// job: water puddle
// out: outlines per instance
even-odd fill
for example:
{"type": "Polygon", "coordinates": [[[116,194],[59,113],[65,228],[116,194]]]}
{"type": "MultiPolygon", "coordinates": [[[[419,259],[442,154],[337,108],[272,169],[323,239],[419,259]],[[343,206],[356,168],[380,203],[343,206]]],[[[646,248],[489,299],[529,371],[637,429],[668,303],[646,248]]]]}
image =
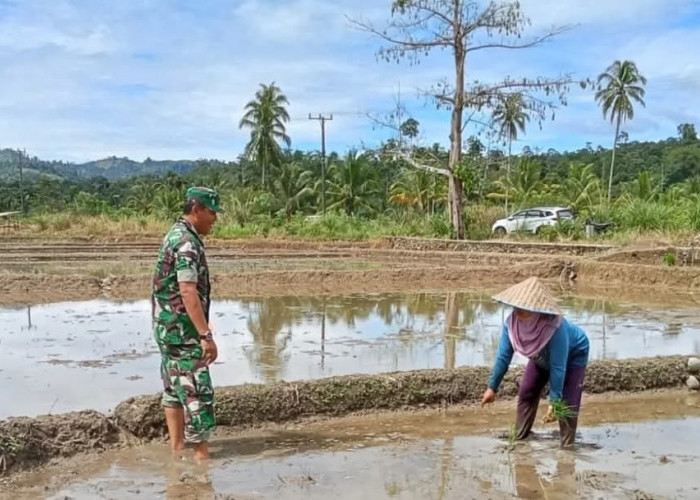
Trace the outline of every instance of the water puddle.
{"type": "Polygon", "coordinates": [[[93,499],[97,498],[240,499],[351,499],[582,498],[699,498],[700,480],[697,475],[700,444],[686,437],[700,434],[700,399],[680,392],[640,396],[595,396],[585,403],[578,447],[572,451],[559,450],[556,436],[540,426],[534,439],[515,445],[493,436],[508,425],[514,413],[513,404],[499,405],[491,409],[461,408],[438,413],[434,411],[359,416],[244,433],[231,437],[218,437],[212,444],[212,461],[207,467],[170,459],[166,444],[154,445],[108,453],[87,466],[59,467],[28,477],[12,497],[23,498],[21,493],[45,487],[48,498],[93,499]],[[67,486],[57,473],[74,476],[67,486]],[[657,420],[650,422],[652,407],[659,410],[657,420]]]}
{"type": "MultiPolygon", "coordinates": [[[[212,371],[216,385],[316,378],[346,374],[490,364],[494,358],[505,310],[482,293],[410,293],[316,297],[283,297],[215,302],[212,307],[212,322],[216,326],[220,357],[212,371]]],[[[0,405],[0,417],[64,412],[88,407],[104,411],[133,395],[159,392],[159,355],[151,337],[149,301],[119,302],[95,300],[15,308],[0,308],[0,381],[9,404],[0,405]]],[[[567,316],[582,326],[591,337],[593,359],[700,353],[700,321],[694,309],[680,305],[639,306],[634,304],[573,297],[562,302],[567,316]]]]}

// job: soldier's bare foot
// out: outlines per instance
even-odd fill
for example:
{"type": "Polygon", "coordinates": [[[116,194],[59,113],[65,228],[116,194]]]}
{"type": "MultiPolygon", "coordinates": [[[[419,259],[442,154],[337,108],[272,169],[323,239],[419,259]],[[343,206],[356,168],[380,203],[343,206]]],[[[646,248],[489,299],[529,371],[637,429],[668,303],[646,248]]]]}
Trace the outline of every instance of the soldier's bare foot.
{"type": "Polygon", "coordinates": [[[194,458],[197,460],[208,460],[210,456],[209,451],[208,443],[204,442],[206,443],[201,443],[195,444],[194,449],[194,458]]]}

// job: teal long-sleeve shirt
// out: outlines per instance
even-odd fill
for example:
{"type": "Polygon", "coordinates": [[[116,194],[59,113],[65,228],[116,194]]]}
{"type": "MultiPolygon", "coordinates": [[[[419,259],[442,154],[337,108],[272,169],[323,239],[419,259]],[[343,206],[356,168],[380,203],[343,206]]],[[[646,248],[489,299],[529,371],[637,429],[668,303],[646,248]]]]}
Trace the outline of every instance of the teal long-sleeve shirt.
{"type": "MultiPolygon", "coordinates": [[[[548,370],[550,375],[550,401],[553,402],[562,399],[562,395],[567,366],[586,366],[588,362],[589,348],[589,341],[584,331],[579,327],[564,318],[559,327],[543,350],[532,360],[541,368],[548,370]]],[[[507,321],[502,328],[498,351],[488,384],[489,388],[497,391],[510,365],[514,352],[508,333],[507,321]]]]}

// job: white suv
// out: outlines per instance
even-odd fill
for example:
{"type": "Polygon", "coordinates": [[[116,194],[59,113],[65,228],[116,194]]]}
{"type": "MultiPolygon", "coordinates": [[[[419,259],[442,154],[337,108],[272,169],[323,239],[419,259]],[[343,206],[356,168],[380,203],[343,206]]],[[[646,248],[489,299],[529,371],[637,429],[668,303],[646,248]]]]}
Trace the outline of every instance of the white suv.
{"type": "Polygon", "coordinates": [[[507,218],[498,220],[492,225],[492,233],[499,235],[503,235],[518,232],[525,232],[538,233],[540,228],[544,226],[552,226],[556,224],[561,220],[570,220],[574,218],[572,210],[564,207],[537,207],[516,212],[507,218]]]}

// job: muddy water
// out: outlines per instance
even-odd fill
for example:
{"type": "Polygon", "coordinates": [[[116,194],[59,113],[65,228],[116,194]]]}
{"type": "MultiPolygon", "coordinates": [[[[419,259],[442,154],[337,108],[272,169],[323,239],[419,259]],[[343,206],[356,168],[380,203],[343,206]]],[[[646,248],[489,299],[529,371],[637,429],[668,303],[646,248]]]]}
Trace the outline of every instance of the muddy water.
{"type": "Polygon", "coordinates": [[[186,452],[185,461],[171,461],[165,445],[155,445],[109,453],[90,463],[62,464],[22,479],[12,491],[12,498],[35,498],[39,491],[48,498],[91,499],[95,498],[242,499],[382,499],[557,498],[700,498],[700,479],[697,474],[700,457],[700,441],[686,438],[700,434],[700,398],[686,393],[672,392],[629,396],[595,396],[586,399],[578,445],[574,451],[561,451],[552,429],[539,427],[532,440],[514,445],[496,435],[507,429],[513,414],[513,404],[500,404],[488,409],[460,408],[438,413],[434,411],[358,416],[247,432],[216,439],[212,444],[212,461],[207,467],[191,464],[191,452],[186,452]]]}
{"type": "MultiPolygon", "coordinates": [[[[344,374],[491,364],[496,351],[502,320],[507,311],[483,294],[459,293],[417,293],[307,298],[284,297],[215,302],[212,307],[212,322],[216,326],[220,357],[212,371],[217,385],[315,378],[344,374]]],[[[61,303],[21,308],[0,308],[0,379],[11,404],[0,406],[0,418],[12,415],[32,415],[89,408],[105,411],[132,395],[157,392],[160,388],[158,373],[159,357],[150,333],[150,307],[147,301],[123,303],[99,301],[61,303]]],[[[592,340],[592,359],[700,353],[700,318],[689,307],[654,307],[573,297],[564,301],[565,314],[586,329],[592,340]]]]}

